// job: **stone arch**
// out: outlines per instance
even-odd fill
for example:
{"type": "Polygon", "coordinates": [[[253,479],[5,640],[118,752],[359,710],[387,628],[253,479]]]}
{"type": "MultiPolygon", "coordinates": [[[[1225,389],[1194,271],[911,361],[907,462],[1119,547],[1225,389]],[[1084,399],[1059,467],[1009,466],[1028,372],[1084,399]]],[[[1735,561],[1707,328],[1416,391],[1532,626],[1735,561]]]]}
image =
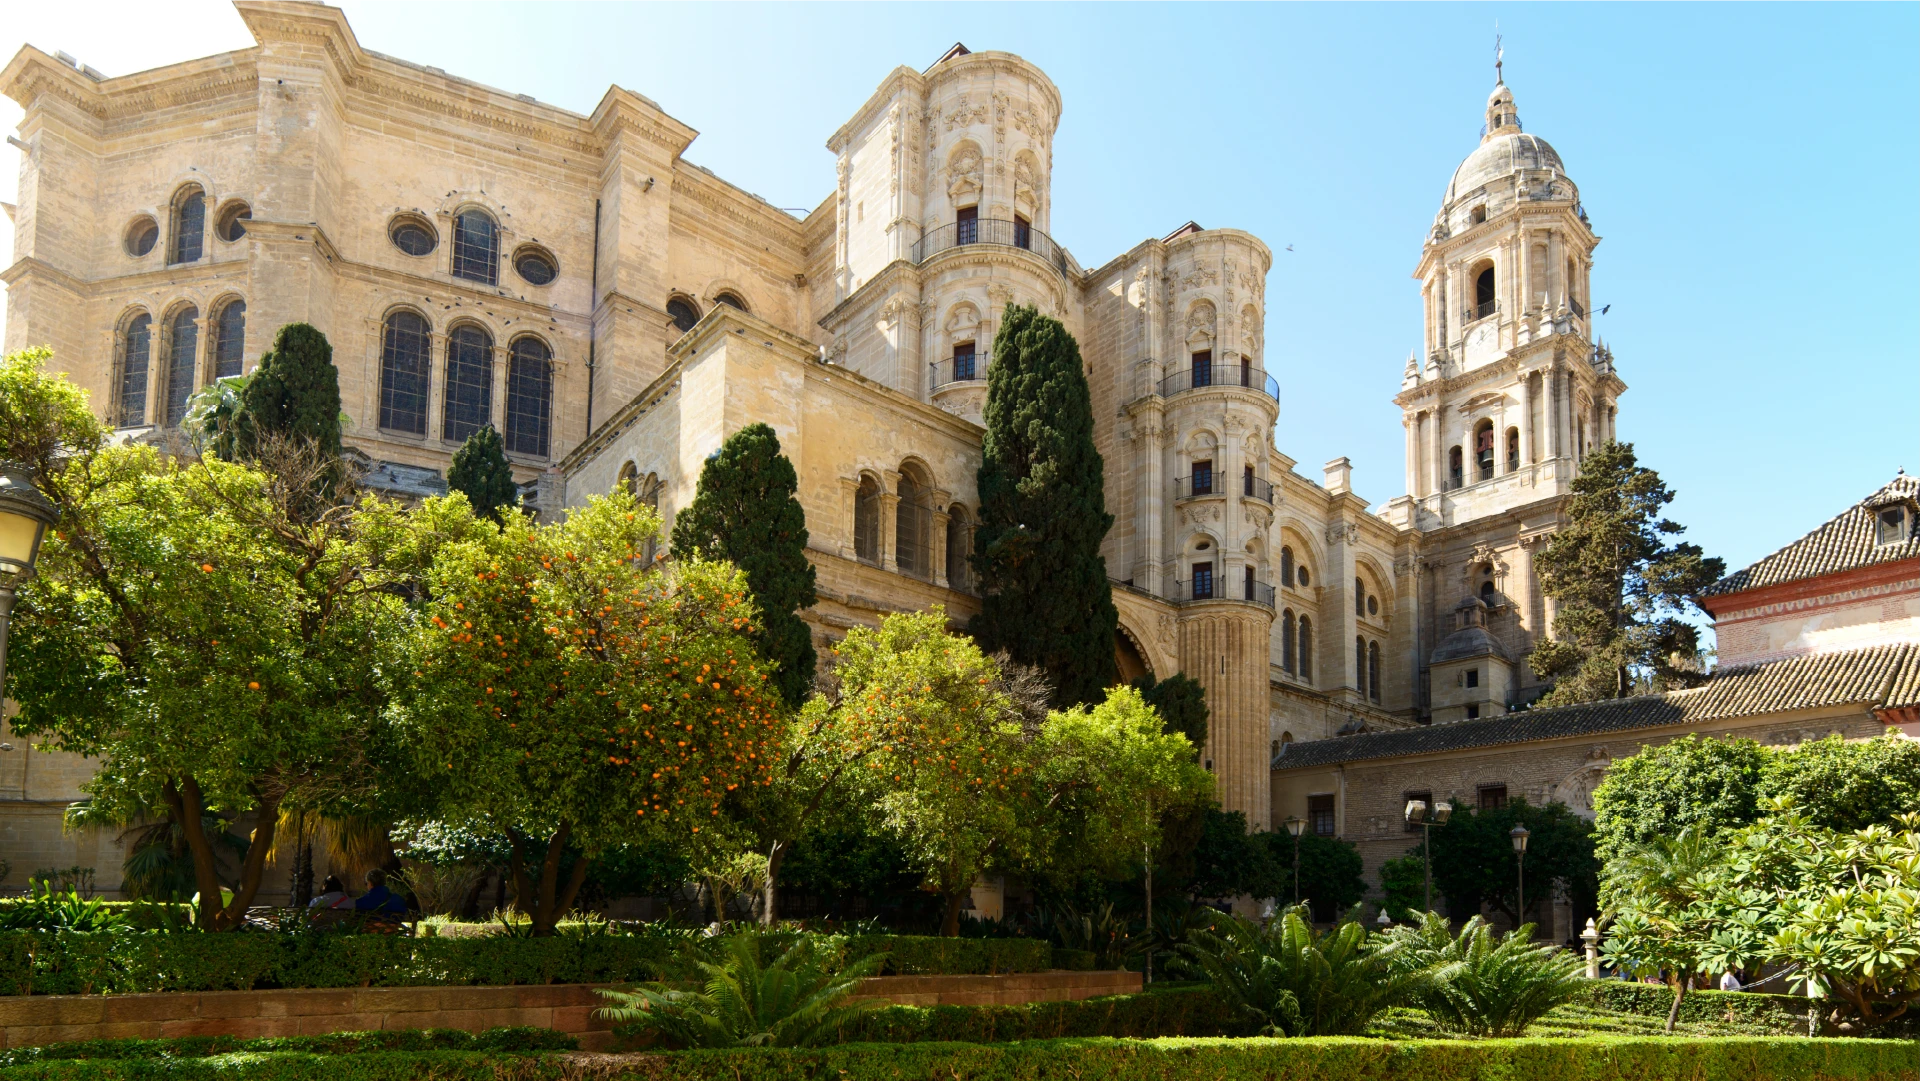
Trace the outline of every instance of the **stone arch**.
{"type": "Polygon", "coordinates": [[[1307,582],[1296,587],[1305,590],[1328,584],[1321,572],[1325,564],[1324,554],[1310,536],[1293,524],[1284,523],[1280,526],[1277,536],[1278,542],[1291,550],[1298,580],[1301,571],[1307,571],[1307,582]]]}
{"type": "Polygon", "coordinates": [[[1355,558],[1355,573],[1358,580],[1365,584],[1365,595],[1357,604],[1356,615],[1382,623],[1389,622],[1392,605],[1391,578],[1370,555],[1360,554],[1355,558]]]}
{"type": "Polygon", "coordinates": [[[727,305],[741,312],[751,313],[757,309],[749,291],[736,280],[724,276],[709,281],[702,295],[707,310],[711,311],[715,305],[728,303],[721,298],[730,295],[741,303],[738,305],[727,305]]]}
{"type": "Polygon", "coordinates": [[[1143,677],[1155,673],[1150,653],[1131,629],[1122,622],[1117,625],[1115,648],[1118,682],[1122,684],[1130,684],[1143,677]]]}

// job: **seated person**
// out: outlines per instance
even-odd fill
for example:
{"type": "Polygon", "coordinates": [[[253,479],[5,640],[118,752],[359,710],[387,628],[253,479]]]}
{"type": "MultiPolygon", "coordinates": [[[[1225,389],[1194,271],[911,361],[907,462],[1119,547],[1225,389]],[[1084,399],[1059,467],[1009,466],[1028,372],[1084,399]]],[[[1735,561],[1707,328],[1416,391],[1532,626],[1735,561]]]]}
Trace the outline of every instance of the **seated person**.
{"type": "Polygon", "coordinates": [[[352,907],[352,900],[345,892],[344,885],[337,875],[329,875],[324,880],[321,892],[310,901],[308,908],[315,910],[326,910],[352,907]]]}
{"type": "Polygon", "coordinates": [[[407,904],[405,898],[387,889],[385,872],[377,867],[367,872],[366,879],[369,890],[353,903],[353,908],[357,911],[393,918],[404,916],[407,910],[407,904]]]}

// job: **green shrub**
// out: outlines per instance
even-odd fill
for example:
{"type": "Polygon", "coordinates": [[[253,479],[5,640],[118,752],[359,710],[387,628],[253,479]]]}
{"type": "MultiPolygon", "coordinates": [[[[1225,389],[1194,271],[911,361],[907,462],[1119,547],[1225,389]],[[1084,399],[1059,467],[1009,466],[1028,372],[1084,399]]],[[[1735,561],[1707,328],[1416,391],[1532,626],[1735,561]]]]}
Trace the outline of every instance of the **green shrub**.
{"type": "Polygon", "coordinates": [[[348,1032],[306,1036],[254,1038],[223,1036],[78,1041],[0,1051],[0,1068],[50,1061],[200,1058],[238,1053],[295,1052],[320,1055],[347,1055],[381,1051],[422,1051],[459,1050],[517,1054],[576,1050],[579,1042],[570,1035],[542,1028],[504,1027],[473,1033],[461,1030],[437,1029],[348,1032]]]}
{"type": "Polygon", "coordinates": [[[703,962],[698,965],[708,980],[698,993],[658,984],[625,992],[603,989],[598,992],[615,1004],[599,1009],[595,1015],[621,1023],[616,1031],[626,1037],[653,1036],[672,1048],[765,1046],[798,1047],[818,1045],[859,1014],[879,1005],[872,1001],[846,1003],[861,979],[879,970],[885,955],[874,954],[834,972],[821,962],[810,939],[802,938],[786,946],[772,964],[762,962],[762,942],[754,936],[736,936],[726,942],[724,959],[719,964],[703,962]]]}
{"type": "Polygon", "coordinates": [[[1421,914],[1419,925],[1401,924],[1385,933],[1383,950],[1393,971],[1426,977],[1412,999],[1445,1027],[1478,1036],[1520,1036],[1533,1021],[1580,993],[1580,960],[1554,946],[1533,944],[1534,924],[1524,924],[1515,932],[1497,937],[1478,915],[1470,919],[1457,936],[1446,918],[1430,912],[1421,914]]]}
{"type": "Polygon", "coordinates": [[[1059,970],[1080,971],[1091,971],[1095,969],[1096,955],[1093,951],[1077,949],[1055,948],[1052,952],[1052,967],[1059,970]]]}
{"type": "MultiPolygon", "coordinates": [[[[1782,1032],[1805,1032],[1807,1000],[1801,996],[1704,990],[1691,992],[1684,999],[1679,1020],[1691,1022],[1726,1020],[1764,1025],[1782,1032]]],[[[1574,1001],[1590,1006],[1650,1017],[1665,1019],[1673,1001],[1672,991],[1666,986],[1607,979],[1584,980],[1574,1001]]]]}
{"type": "Polygon", "coordinates": [[[1378,1012],[1403,1003],[1425,982],[1426,974],[1395,972],[1382,954],[1370,948],[1368,931],[1355,921],[1321,934],[1304,921],[1305,908],[1296,906],[1265,926],[1228,914],[1217,920],[1212,931],[1196,932],[1182,949],[1182,966],[1200,976],[1265,1035],[1360,1035],[1378,1012]]]}
{"type": "Polygon", "coordinates": [[[1050,943],[1037,939],[969,939],[909,936],[868,935],[846,937],[843,949],[844,963],[852,963],[873,953],[884,952],[889,955],[884,971],[888,974],[983,974],[1036,972],[1048,970],[1052,966],[1053,952],[1050,943]]]}
{"type": "Polygon", "coordinates": [[[55,1060],[0,1068],[0,1081],[417,1081],[426,1077],[438,1081],[557,1081],[562,1075],[559,1063],[547,1055],[522,1056],[478,1051],[388,1051],[341,1055],[280,1051],[234,1053],[201,1058],[167,1059],[55,1060]]]}
{"type": "Polygon", "coordinates": [[[842,1026],[838,1042],[999,1042],[1077,1037],[1235,1036],[1252,1034],[1253,1026],[1221,997],[1202,985],[1153,993],[999,1006],[891,1006],[877,1009],[842,1026]]]}

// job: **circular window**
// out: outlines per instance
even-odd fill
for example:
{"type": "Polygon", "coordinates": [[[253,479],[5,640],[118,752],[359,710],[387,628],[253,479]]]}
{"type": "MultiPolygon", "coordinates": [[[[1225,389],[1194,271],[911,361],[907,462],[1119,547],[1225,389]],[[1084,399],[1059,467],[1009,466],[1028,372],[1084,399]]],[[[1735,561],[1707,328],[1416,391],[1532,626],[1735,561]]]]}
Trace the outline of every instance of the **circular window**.
{"type": "Polygon", "coordinates": [[[134,257],[141,257],[150,253],[156,245],[159,233],[157,223],[150,217],[142,216],[134,221],[129,227],[125,236],[124,244],[127,254],[134,257]]]}
{"type": "Polygon", "coordinates": [[[1373,596],[1368,596],[1366,605],[1369,616],[1378,614],[1379,607],[1377,598],[1373,596]]]}
{"type": "Polygon", "coordinates": [[[692,303],[680,297],[673,297],[667,302],[666,309],[673,321],[674,326],[683,333],[692,329],[699,320],[699,313],[692,303]]]}
{"type": "Polygon", "coordinates": [[[548,285],[557,277],[557,269],[552,256],[537,248],[529,247],[521,249],[515,256],[514,265],[517,273],[530,284],[540,286],[548,285]]]}
{"type": "Polygon", "coordinates": [[[1308,571],[1304,568],[1297,569],[1297,580],[1300,587],[1305,588],[1309,586],[1309,576],[1308,571]]]}
{"type": "Polygon", "coordinates": [[[231,243],[242,239],[246,233],[246,222],[251,219],[251,210],[247,203],[236,201],[223,207],[216,218],[215,233],[221,240],[231,243]]]}
{"type": "Polygon", "coordinates": [[[390,229],[390,237],[395,246],[407,254],[414,256],[424,256],[432,252],[437,246],[437,238],[430,227],[417,219],[405,218],[396,221],[390,229]]]}

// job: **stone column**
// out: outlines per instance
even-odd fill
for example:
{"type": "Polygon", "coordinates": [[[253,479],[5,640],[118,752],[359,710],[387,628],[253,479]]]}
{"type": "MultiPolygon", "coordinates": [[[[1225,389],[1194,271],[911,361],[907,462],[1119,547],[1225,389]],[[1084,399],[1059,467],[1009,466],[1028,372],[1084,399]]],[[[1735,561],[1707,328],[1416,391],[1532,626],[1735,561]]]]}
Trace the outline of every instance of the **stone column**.
{"type": "Polygon", "coordinates": [[[508,348],[502,344],[497,344],[491,349],[489,419],[496,431],[505,437],[506,378],[510,355],[508,348]]]}
{"type": "Polygon", "coordinates": [[[1446,460],[1442,422],[1444,408],[1438,404],[1432,412],[1432,459],[1431,466],[1432,492],[1439,493],[1446,490],[1446,460]]]}
{"type": "Polygon", "coordinates": [[[931,516],[931,578],[937,586],[950,587],[947,575],[947,534],[950,516],[944,508],[948,505],[946,493],[935,491],[936,509],[931,516]]]}
{"type": "Polygon", "coordinates": [[[842,477],[838,479],[842,497],[837,542],[836,547],[843,558],[856,559],[855,530],[855,508],[858,495],[859,477],[842,477]]]}
{"type": "Polygon", "coordinates": [[[895,471],[882,471],[883,489],[880,498],[881,531],[880,564],[884,569],[898,573],[901,569],[897,557],[897,513],[900,500],[898,486],[901,474],[895,471]]]}
{"type": "Polygon", "coordinates": [[[448,371],[446,361],[448,354],[448,338],[444,331],[436,330],[431,333],[427,362],[429,386],[425,437],[432,443],[444,439],[444,414],[445,388],[448,371]]]}
{"type": "MultiPolygon", "coordinates": [[[[1135,435],[1138,448],[1139,504],[1137,508],[1137,529],[1141,544],[1140,553],[1133,576],[1136,586],[1158,596],[1163,595],[1160,570],[1165,529],[1163,518],[1167,495],[1162,445],[1163,429],[1163,407],[1156,398],[1150,396],[1135,418],[1135,435]]],[[[1152,378],[1154,365],[1148,365],[1149,374],[1152,378]]]]}
{"type": "Polygon", "coordinates": [[[1528,373],[1523,373],[1520,380],[1523,404],[1522,433],[1522,462],[1529,465],[1535,461],[1535,449],[1536,435],[1534,421],[1534,412],[1533,383],[1528,373]]]}
{"type": "Polygon", "coordinates": [[[1203,602],[1203,606],[1186,609],[1180,621],[1180,652],[1182,669],[1204,685],[1211,720],[1203,760],[1211,762],[1223,810],[1244,812],[1251,829],[1266,829],[1270,816],[1268,736],[1269,723],[1267,665],[1272,616],[1250,605],[1203,602]]]}

